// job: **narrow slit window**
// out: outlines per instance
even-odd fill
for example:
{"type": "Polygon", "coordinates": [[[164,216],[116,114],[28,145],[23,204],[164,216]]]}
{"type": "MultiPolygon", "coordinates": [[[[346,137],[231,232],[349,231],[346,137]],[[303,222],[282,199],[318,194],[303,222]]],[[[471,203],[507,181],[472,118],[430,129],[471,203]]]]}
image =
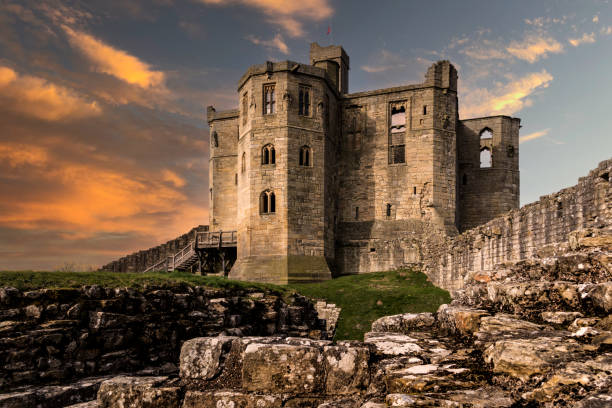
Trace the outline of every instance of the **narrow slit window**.
{"type": "Polygon", "coordinates": [[[242,157],[241,168],[241,173],[244,173],[246,169],[246,153],[243,153],[242,157]]]}
{"type": "Polygon", "coordinates": [[[264,99],[264,114],[275,114],[275,85],[264,85],[263,93],[264,99]]]}
{"type": "Polygon", "coordinates": [[[462,181],[462,183],[464,186],[467,185],[468,181],[468,177],[467,174],[463,174],[462,181]]]}
{"type": "Polygon", "coordinates": [[[424,105],[423,108],[423,115],[427,115],[427,105],[424,105]]]}
{"type": "Polygon", "coordinates": [[[355,207],[355,220],[358,220],[359,218],[359,207],[355,207]]]}
{"type": "Polygon", "coordinates": [[[310,147],[305,145],[300,148],[299,161],[299,165],[302,166],[310,166],[311,164],[311,151],[310,147]]]}
{"type": "Polygon", "coordinates": [[[387,205],[386,203],[386,216],[389,217],[391,216],[391,213],[392,205],[388,203],[387,205]]]}
{"type": "Polygon", "coordinates": [[[415,187],[417,186],[413,187],[413,195],[416,195],[417,193],[417,187],[415,187]]]}
{"type": "Polygon", "coordinates": [[[300,86],[299,91],[298,105],[299,107],[299,115],[306,116],[310,116],[310,88],[306,86],[300,86]]]}
{"type": "Polygon", "coordinates": [[[242,104],[242,126],[246,125],[247,121],[248,113],[248,92],[243,93],[242,104]]]}

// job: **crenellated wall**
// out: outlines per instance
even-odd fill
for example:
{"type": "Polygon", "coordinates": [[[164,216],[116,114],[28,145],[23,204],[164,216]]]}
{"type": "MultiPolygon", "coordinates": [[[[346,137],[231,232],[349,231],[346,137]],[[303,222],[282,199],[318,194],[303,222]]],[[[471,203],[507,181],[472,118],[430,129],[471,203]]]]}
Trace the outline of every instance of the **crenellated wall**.
{"type": "Polygon", "coordinates": [[[509,212],[480,226],[438,243],[431,242],[422,255],[426,273],[435,284],[448,290],[456,290],[462,288],[466,278],[491,270],[497,263],[514,262],[537,256],[537,251],[546,245],[567,241],[569,232],[589,228],[612,229],[612,184],[609,177],[612,172],[612,158],[601,163],[585,177],[580,178],[577,185],[562,190],[556,193],[541,197],[538,201],[509,212]]]}

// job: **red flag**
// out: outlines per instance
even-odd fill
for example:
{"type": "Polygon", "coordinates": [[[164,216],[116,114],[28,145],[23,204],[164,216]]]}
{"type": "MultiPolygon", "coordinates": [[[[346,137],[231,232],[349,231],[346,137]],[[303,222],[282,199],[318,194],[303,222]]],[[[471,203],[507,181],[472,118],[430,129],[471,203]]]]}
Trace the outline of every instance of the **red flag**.
{"type": "Polygon", "coordinates": [[[331,32],[331,27],[332,26],[328,25],[327,34],[328,36],[331,32]]]}

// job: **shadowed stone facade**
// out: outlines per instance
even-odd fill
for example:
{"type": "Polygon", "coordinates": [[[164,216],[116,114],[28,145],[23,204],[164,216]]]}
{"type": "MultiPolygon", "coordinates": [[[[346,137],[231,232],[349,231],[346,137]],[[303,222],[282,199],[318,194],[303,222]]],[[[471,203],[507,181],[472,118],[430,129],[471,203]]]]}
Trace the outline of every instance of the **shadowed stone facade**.
{"type": "Polygon", "coordinates": [[[310,51],[310,65],[290,61],[274,62],[251,66],[238,82],[238,109],[220,112],[209,106],[206,117],[210,126],[210,231],[237,231],[237,259],[228,277],[237,279],[281,283],[322,280],[337,275],[386,270],[421,262],[424,247],[445,237],[484,223],[509,210],[519,208],[518,140],[520,119],[498,116],[460,121],[457,93],[457,70],[447,61],[436,62],[427,70],[424,83],[350,94],[348,90],[349,57],[341,46],[321,47],[313,42],[310,51]]]}

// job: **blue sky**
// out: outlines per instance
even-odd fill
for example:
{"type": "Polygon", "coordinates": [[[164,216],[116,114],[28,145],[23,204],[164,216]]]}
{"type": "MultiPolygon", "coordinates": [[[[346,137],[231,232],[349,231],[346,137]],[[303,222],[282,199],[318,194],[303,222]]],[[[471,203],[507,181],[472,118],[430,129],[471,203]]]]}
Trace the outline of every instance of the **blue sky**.
{"type": "Polygon", "coordinates": [[[308,61],[309,42],[342,44],[351,58],[350,92],[421,82],[428,66],[436,60],[449,59],[459,70],[460,118],[505,114],[522,118],[520,154],[522,205],[572,184],[612,153],[612,117],[608,95],[612,93],[612,7],[608,1],[467,1],[201,0],[144,0],[66,1],[0,0],[0,269],[53,269],[67,262],[96,266],[129,252],[154,245],[207,222],[207,187],[208,129],[204,119],[205,106],[213,104],[219,109],[236,107],[236,82],[250,65],[270,60],[308,61]]]}

